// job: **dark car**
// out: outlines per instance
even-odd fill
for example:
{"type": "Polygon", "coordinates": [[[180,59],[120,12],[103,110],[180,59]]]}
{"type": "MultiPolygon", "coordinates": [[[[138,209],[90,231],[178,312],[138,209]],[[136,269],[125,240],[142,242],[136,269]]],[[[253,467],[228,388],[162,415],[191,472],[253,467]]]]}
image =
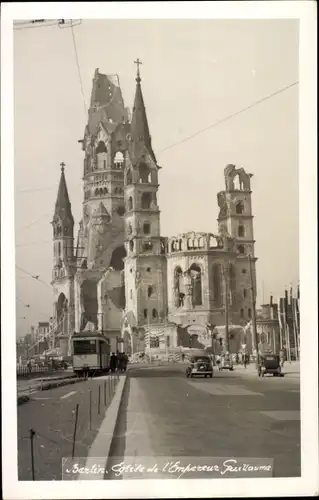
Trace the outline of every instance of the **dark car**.
{"type": "Polygon", "coordinates": [[[268,354],[263,356],[259,357],[258,376],[264,377],[265,374],[271,374],[274,376],[278,376],[283,377],[284,375],[281,370],[280,356],[268,354]]]}
{"type": "Polygon", "coordinates": [[[206,356],[193,356],[190,361],[190,366],[187,367],[186,372],[186,376],[191,378],[195,376],[204,376],[205,378],[209,377],[212,378],[213,376],[213,370],[212,363],[210,357],[206,356]]]}

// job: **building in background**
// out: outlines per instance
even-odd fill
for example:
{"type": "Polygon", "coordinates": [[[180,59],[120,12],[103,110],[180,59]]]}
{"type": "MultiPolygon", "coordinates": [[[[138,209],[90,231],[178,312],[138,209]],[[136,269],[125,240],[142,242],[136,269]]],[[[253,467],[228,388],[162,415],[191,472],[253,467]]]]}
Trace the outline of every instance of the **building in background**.
{"type": "Polygon", "coordinates": [[[85,330],[88,324],[92,324],[109,338],[112,352],[119,347],[118,337],[122,337],[125,350],[136,352],[156,344],[163,350],[196,340],[192,331],[205,332],[197,336],[197,342],[216,326],[225,324],[225,306],[227,297],[230,323],[245,326],[252,316],[251,278],[249,268],[249,254],[252,258],[252,280],[256,291],[256,281],[251,193],[251,175],[233,165],[227,165],[224,171],[225,187],[217,196],[219,211],[216,233],[192,231],[167,238],[161,234],[158,198],[160,168],[153,149],[142,91],[139,70],[136,79],[136,90],[132,118],[124,104],[119,82],[95,70],[87,125],[81,142],[84,153],[83,186],[84,191],[83,212],[75,244],[74,239],[74,223],[63,164],[53,219],[53,293],[54,325],[58,346],[64,354],[70,354],[70,338],[73,332],[85,330]]]}
{"type": "Polygon", "coordinates": [[[35,344],[34,353],[40,355],[44,353],[49,347],[49,340],[48,338],[50,330],[50,323],[48,322],[39,322],[35,332],[35,344]]]}
{"type": "Polygon", "coordinates": [[[287,359],[290,360],[298,360],[300,357],[300,330],[299,307],[299,288],[297,291],[297,297],[293,297],[292,288],[288,299],[288,291],[285,291],[284,297],[279,298],[278,302],[274,304],[272,296],[270,299],[270,303],[262,305],[259,313],[257,316],[257,333],[261,351],[265,345],[269,346],[274,353],[279,353],[280,350],[285,350],[287,359]]]}

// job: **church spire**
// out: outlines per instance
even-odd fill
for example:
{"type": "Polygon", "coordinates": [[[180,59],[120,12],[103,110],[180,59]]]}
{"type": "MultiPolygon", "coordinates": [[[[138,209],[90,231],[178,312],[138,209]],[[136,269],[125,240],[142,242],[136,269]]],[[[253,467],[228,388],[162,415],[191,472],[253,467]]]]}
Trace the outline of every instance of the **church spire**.
{"type": "Polygon", "coordinates": [[[138,160],[140,155],[146,150],[152,157],[156,161],[155,155],[152,148],[151,140],[144,102],[141,86],[141,80],[139,67],[142,63],[138,58],[135,62],[137,65],[136,88],[134,104],[131,125],[131,150],[134,160],[138,160]]]}
{"type": "Polygon", "coordinates": [[[54,222],[60,221],[62,223],[68,222],[72,225],[74,224],[74,220],[72,214],[71,208],[71,204],[69,198],[64,171],[65,165],[63,162],[60,164],[61,168],[61,173],[60,180],[54,214],[53,221],[54,222]]]}

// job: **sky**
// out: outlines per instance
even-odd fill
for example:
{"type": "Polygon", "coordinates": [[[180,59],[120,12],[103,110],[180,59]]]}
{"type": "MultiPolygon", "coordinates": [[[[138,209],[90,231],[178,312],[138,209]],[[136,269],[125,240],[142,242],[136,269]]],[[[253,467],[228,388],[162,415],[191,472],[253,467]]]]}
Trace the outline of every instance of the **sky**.
{"type": "Polygon", "coordinates": [[[224,189],[224,167],[231,162],[252,174],[252,201],[257,262],[257,303],[268,302],[271,293],[276,297],[283,294],[285,286],[297,285],[299,278],[298,135],[298,84],[216,126],[211,125],[298,81],[298,20],[88,20],[84,19],[73,31],[83,88],[83,100],[71,28],[52,27],[14,30],[14,117],[16,265],[17,318],[17,336],[24,335],[31,326],[52,316],[52,290],[50,285],[53,259],[52,229],[51,222],[58,188],[61,161],[66,164],[65,172],[77,230],[82,208],[83,151],[77,141],[83,138],[94,72],[97,67],[102,74],[118,74],[126,107],[132,108],[135,89],[136,57],[141,59],[142,86],[154,150],[160,167],[159,203],[161,212],[161,232],[163,236],[170,236],[191,230],[217,232],[217,192],[224,189]],[[29,274],[39,276],[41,281],[33,279],[29,274]]]}

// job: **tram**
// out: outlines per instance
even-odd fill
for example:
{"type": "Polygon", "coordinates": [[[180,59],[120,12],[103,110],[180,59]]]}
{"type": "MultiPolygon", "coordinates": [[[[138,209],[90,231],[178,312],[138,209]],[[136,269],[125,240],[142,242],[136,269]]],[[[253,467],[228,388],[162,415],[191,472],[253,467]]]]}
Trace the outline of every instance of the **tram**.
{"type": "Polygon", "coordinates": [[[106,373],[110,370],[110,342],[105,336],[98,332],[94,331],[83,331],[79,333],[75,332],[72,337],[72,347],[73,371],[79,376],[106,373]]]}

